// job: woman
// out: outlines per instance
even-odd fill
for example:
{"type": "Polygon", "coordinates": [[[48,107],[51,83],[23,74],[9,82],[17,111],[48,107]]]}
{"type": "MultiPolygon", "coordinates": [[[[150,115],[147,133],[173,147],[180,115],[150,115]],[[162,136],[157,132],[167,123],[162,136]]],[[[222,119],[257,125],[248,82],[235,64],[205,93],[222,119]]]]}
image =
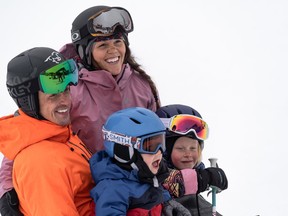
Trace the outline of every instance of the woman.
{"type": "Polygon", "coordinates": [[[129,47],[128,34],[133,31],[133,23],[132,18],[127,10],[119,7],[95,6],[85,10],[77,16],[72,25],[71,35],[73,43],[65,45],[60,51],[67,57],[76,59],[80,66],[79,81],[77,87],[71,89],[73,104],[71,114],[73,129],[93,153],[103,149],[103,138],[101,133],[101,129],[108,116],[116,111],[126,108],[135,106],[142,107],[155,111],[160,105],[158,93],[154,83],[151,79],[135,60],[129,47]]]}

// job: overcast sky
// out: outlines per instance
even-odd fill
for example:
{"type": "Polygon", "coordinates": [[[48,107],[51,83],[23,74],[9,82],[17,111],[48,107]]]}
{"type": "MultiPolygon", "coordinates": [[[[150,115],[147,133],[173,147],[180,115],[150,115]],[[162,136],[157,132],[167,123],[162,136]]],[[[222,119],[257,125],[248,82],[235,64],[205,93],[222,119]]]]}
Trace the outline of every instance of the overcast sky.
{"type": "MultiPolygon", "coordinates": [[[[130,47],[137,60],[157,84],[163,105],[178,103],[189,105],[198,110],[209,125],[211,131],[209,139],[205,143],[203,162],[209,167],[208,157],[217,157],[219,164],[225,171],[229,180],[229,189],[217,195],[217,210],[225,216],[282,216],[287,214],[287,202],[288,190],[286,184],[288,180],[287,173],[287,120],[288,100],[287,96],[288,42],[288,0],[212,0],[198,1],[192,0],[172,1],[100,0],[96,1],[54,0],[47,1],[31,0],[10,0],[1,2],[0,13],[1,32],[0,37],[1,57],[0,72],[0,97],[3,101],[0,110],[0,116],[11,114],[17,108],[5,89],[7,62],[22,51],[37,46],[45,46],[58,49],[70,41],[70,31],[72,22],[77,15],[85,9],[96,4],[125,7],[132,14],[135,30],[129,35],[130,47]]],[[[211,202],[211,196],[207,198],[211,202]]]]}

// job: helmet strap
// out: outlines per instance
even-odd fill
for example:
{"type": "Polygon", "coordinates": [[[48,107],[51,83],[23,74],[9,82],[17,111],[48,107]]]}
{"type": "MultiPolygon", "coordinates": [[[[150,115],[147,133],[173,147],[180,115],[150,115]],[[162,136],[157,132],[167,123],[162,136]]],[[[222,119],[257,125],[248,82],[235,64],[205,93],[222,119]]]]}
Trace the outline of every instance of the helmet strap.
{"type": "Polygon", "coordinates": [[[134,154],[134,149],[133,147],[125,146],[120,144],[116,144],[115,142],[114,147],[114,158],[121,163],[131,164],[134,154]]]}
{"type": "Polygon", "coordinates": [[[38,93],[38,92],[19,98],[15,99],[15,101],[20,109],[26,114],[31,117],[34,118],[41,120],[45,119],[40,114],[39,100],[38,93]]]}

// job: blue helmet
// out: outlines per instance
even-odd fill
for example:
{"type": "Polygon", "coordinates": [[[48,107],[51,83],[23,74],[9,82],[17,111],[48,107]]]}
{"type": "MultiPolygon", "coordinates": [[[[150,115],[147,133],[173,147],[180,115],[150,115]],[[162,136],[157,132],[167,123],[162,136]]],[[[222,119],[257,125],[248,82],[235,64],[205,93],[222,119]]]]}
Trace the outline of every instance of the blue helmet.
{"type": "Polygon", "coordinates": [[[110,157],[114,158],[118,161],[122,163],[126,163],[130,162],[134,154],[135,149],[141,153],[154,154],[160,149],[165,152],[165,126],[157,115],[152,111],[145,108],[133,107],[134,108],[129,108],[118,111],[110,115],[103,127],[104,145],[106,151],[110,157]]]}

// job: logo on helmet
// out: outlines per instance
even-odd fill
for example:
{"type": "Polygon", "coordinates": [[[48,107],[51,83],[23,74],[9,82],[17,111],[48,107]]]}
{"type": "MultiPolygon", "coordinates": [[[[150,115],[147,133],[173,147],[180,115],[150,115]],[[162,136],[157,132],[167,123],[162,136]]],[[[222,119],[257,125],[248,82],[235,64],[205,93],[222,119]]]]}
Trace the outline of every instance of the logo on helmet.
{"type": "Polygon", "coordinates": [[[32,84],[31,82],[27,82],[22,84],[21,84],[14,87],[8,86],[6,87],[8,87],[8,91],[11,97],[13,98],[17,98],[28,95],[32,93],[30,88],[32,84]]]}
{"type": "Polygon", "coordinates": [[[60,57],[58,52],[52,52],[50,56],[43,62],[46,62],[51,61],[57,64],[59,64],[61,62],[62,58],[60,57]]]}
{"type": "Polygon", "coordinates": [[[72,42],[75,42],[81,39],[79,31],[75,31],[77,32],[73,32],[71,35],[72,42]]]}
{"type": "Polygon", "coordinates": [[[136,137],[132,137],[124,135],[118,133],[114,133],[110,131],[106,131],[105,129],[101,130],[103,131],[104,140],[110,141],[116,143],[126,146],[131,146],[132,148],[135,144],[139,146],[140,144],[140,139],[139,139],[136,137]]]}

